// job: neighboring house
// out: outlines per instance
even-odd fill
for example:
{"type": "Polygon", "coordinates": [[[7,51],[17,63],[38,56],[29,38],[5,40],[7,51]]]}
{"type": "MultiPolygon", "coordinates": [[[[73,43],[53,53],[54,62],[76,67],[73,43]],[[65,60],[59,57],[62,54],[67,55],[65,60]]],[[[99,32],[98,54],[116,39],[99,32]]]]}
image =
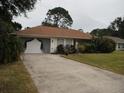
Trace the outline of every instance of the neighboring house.
{"type": "Polygon", "coordinates": [[[92,36],[89,34],[81,32],[77,30],[68,29],[60,28],[51,27],[43,26],[39,26],[31,28],[16,32],[16,35],[26,40],[27,39],[29,39],[27,43],[26,44],[25,43],[26,47],[25,53],[43,53],[41,52],[46,53],[55,53],[57,49],[57,46],[61,44],[65,46],[68,45],[73,45],[77,48],[79,42],[82,42],[84,40],[88,41],[92,39],[92,36]]]}
{"type": "Polygon", "coordinates": [[[124,39],[123,39],[116,37],[108,36],[104,36],[104,38],[107,38],[113,40],[116,44],[116,50],[124,50],[124,39]]]}

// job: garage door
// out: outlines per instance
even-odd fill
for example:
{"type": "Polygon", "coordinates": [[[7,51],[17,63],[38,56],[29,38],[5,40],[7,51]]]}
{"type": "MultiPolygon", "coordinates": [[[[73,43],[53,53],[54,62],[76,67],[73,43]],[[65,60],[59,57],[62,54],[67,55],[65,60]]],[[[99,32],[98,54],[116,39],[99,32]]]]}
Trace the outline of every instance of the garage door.
{"type": "Polygon", "coordinates": [[[33,40],[29,42],[27,42],[27,46],[25,52],[26,53],[42,53],[44,52],[40,49],[41,45],[41,42],[36,39],[33,40]]]}

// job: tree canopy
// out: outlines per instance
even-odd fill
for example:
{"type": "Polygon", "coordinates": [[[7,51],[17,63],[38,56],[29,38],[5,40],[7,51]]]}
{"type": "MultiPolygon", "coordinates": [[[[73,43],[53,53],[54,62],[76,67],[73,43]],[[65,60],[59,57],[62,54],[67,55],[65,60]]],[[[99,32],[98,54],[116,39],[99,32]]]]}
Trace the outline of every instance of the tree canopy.
{"type": "Polygon", "coordinates": [[[107,35],[110,36],[116,36],[117,37],[124,38],[124,18],[119,17],[115,19],[107,28],[101,29],[94,29],[91,33],[91,34],[99,37],[107,35]]]}
{"type": "Polygon", "coordinates": [[[35,4],[37,0],[0,0],[0,18],[1,18],[8,21],[9,19],[11,21],[13,17],[13,16],[17,16],[21,14],[22,13],[26,15],[26,12],[32,10],[33,9],[35,4]]]}
{"type": "Polygon", "coordinates": [[[22,25],[20,23],[14,22],[12,24],[16,32],[17,31],[18,31],[22,29],[22,25]]]}
{"type": "Polygon", "coordinates": [[[15,30],[16,30],[16,31],[21,29],[22,28],[21,24],[20,24],[16,22],[11,21],[13,20],[13,16],[17,16],[21,14],[24,14],[26,17],[26,12],[32,10],[33,9],[35,4],[37,0],[0,0],[0,21],[5,21],[3,22],[7,21],[6,22],[13,25],[15,30]]]}
{"type": "Polygon", "coordinates": [[[22,53],[23,49],[23,47],[20,39],[14,35],[10,34],[11,33],[14,31],[20,30],[22,28],[21,24],[17,23],[18,22],[13,22],[13,17],[22,14],[26,15],[26,12],[31,10],[33,9],[35,4],[37,0],[0,0],[0,64],[2,63],[15,62],[19,60],[20,58],[20,54],[22,53]]]}
{"type": "Polygon", "coordinates": [[[114,32],[119,34],[117,34],[120,38],[124,38],[124,18],[119,17],[115,19],[108,28],[114,32]]]}
{"type": "Polygon", "coordinates": [[[72,23],[73,25],[73,20],[68,12],[68,11],[61,7],[57,7],[53,9],[51,9],[49,10],[46,15],[47,15],[47,16],[43,22],[42,21],[42,25],[48,26],[59,27],[66,28],[71,27],[72,23]]]}
{"type": "Polygon", "coordinates": [[[114,35],[113,31],[109,29],[105,28],[101,29],[95,29],[89,34],[94,35],[98,37],[101,37],[106,35],[109,36],[114,35]]]}

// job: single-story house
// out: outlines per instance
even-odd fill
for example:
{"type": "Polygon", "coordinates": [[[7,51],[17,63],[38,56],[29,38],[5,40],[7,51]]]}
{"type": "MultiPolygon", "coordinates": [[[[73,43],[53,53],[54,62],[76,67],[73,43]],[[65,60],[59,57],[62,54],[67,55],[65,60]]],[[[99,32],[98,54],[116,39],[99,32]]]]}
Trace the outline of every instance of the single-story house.
{"type": "Polygon", "coordinates": [[[23,30],[16,32],[16,35],[24,39],[28,39],[28,42],[26,42],[26,48],[25,53],[43,53],[41,52],[46,53],[55,53],[57,48],[57,46],[61,44],[65,46],[68,45],[73,45],[77,48],[79,42],[83,40],[86,40],[87,41],[92,39],[92,36],[90,34],[82,32],[77,30],[70,29],[58,28],[54,27],[40,26],[36,26],[38,27],[34,27],[23,30]]]}
{"type": "Polygon", "coordinates": [[[124,39],[123,39],[116,37],[108,36],[104,36],[104,38],[107,38],[113,40],[116,44],[116,50],[124,50],[124,39]]]}

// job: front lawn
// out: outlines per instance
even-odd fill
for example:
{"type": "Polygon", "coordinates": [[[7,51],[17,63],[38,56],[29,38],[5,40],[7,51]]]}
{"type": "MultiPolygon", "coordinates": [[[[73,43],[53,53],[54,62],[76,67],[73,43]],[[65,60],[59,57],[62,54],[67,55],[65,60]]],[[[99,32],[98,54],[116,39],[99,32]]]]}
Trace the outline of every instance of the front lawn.
{"type": "Polygon", "coordinates": [[[78,61],[82,63],[84,63],[94,66],[104,69],[106,69],[117,73],[122,74],[124,75],[124,51],[119,51],[117,52],[118,51],[108,54],[75,54],[67,56],[63,56],[66,58],[67,58],[78,61]]]}
{"type": "Polygon", "coordinates": [[[23,64],[24,63],[19,62],[17,63],[10,64],[4,65],[0,65],[0,93],[38,93],[38,92],[35,86],[32,81],[32,80],[25,67],[23,64]]]}

